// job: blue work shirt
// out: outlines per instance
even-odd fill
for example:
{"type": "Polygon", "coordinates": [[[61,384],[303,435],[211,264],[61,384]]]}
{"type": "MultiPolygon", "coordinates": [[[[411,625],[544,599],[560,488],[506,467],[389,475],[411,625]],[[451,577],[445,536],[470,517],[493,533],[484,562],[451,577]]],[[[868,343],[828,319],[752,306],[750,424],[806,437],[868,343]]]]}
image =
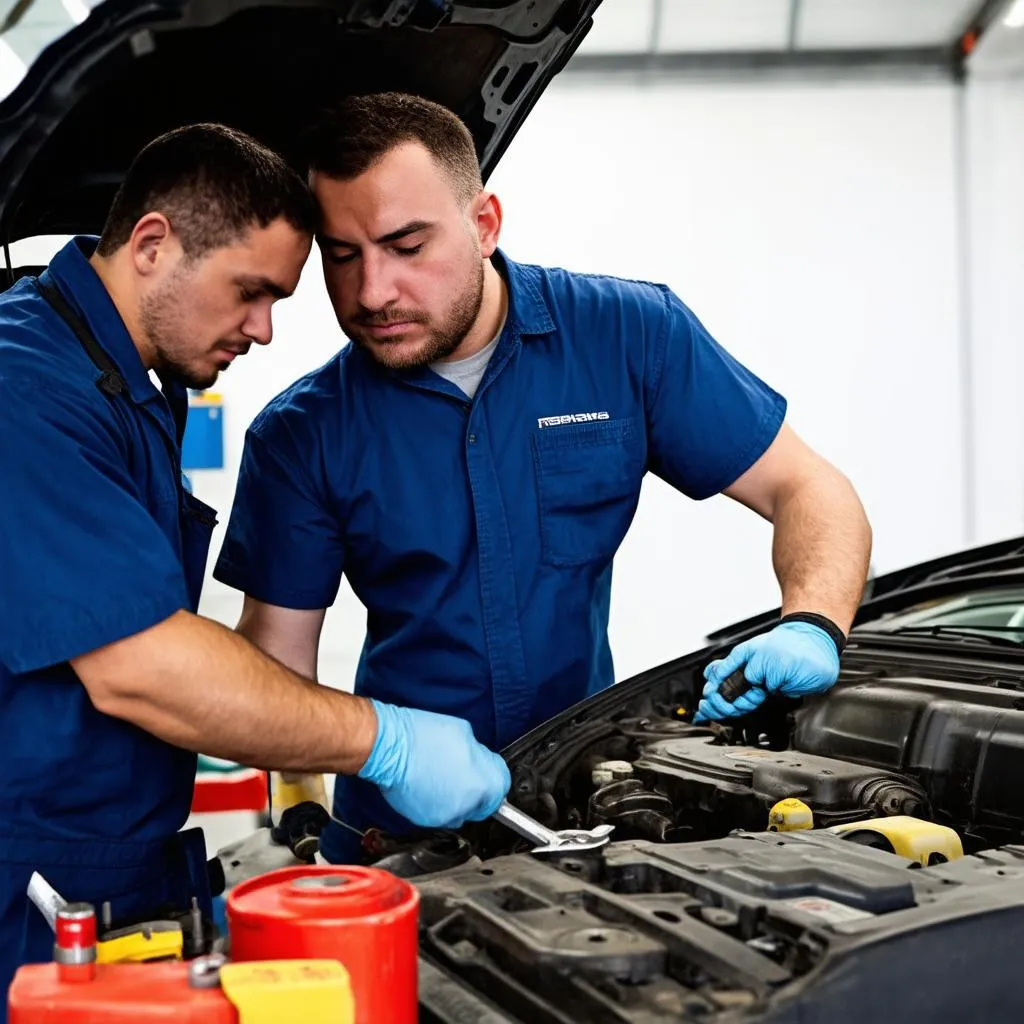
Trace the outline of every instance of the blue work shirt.
{"type": "Polygon", "coordinates": [[[111,901],[114,917],[153,906],[166,895],[166,846],[190,813],[197,757],[94,707],[68,660],[150,628],[179,610],[196,608],[214,519],[212,511],[181,489],[179,451],[188,397],[183,389],[169,382],[162,391],[153,384],[109,294],[88,262],[96,239],[78,237],[62,249],[39,280],[57,289],[116,367],[128,389],[119,395],[106,394],[96,385],[102,375],[72,331],[29,277],[0,296],[0,534],[0,991],[4,992],[14,964],[51,956],[52,932],[24,894],[30,873],[36,868],[69,900],[111,901]]]}
{"type": "MultiPolygon", "coordinates": [[[[613,559],[634,517],[645,472],[653,472],[695,500],[714,495],[737,480],[771,444],[784,420],[786,401],[717,345],[690,310],[665,286],[516,264],[499,252],[493,261],[508,285],[508,313],[502,334],[473,400],[429,368],[389,371],[353,343],[279,395],[257,416],[247,434],[233,510],[214,576],[265,603],[296,609],[321,609],[334,603],[343,572],[367,610],[366,638],[355,680],[356,694],[466,718],[481,742],[499,749],[531,728],[615,681],[607,632],[613,559]]],[[[338,777],[334,813],[356,828],[410,829],[363,780],[338,777]]],[[[325,856],[341,851],[344,831],[331,826],[324,838],[325,856]]]]}

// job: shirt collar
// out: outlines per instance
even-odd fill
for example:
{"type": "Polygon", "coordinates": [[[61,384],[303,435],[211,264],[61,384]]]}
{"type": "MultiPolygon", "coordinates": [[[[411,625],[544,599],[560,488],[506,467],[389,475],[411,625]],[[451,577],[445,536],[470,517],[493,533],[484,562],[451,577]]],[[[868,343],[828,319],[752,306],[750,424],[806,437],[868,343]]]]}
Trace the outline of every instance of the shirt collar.
{"type": "Polygon", "coordinates": [[[492,257],[495,267],[505,280],[508,290],[508,321],[521,337],[550,334],[556,329],[549,307],[538,285],[538,268],[510,261],[501,249],[497,249],[492,257]]]}
{"type": "Polygon", "coordinates": [[[89,262],[98,242],[95,236],[76,236],[63,247],[49,263],[48,272],[72,307],[81,315],[100,345],[117,366],[128,385],[128,391],[134,401],[140,403],[159,396],[160,392],[152,381],[142,362],[137,349],[108,291],[89,262]]]}

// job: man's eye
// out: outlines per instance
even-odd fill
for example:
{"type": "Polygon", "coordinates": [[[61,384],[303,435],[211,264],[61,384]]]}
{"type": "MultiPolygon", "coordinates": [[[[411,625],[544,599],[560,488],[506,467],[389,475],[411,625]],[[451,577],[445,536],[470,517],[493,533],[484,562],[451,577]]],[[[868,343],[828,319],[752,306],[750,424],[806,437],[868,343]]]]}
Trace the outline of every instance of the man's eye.
{"type": "Polygon", "coordinates": [[[420,252],[424,244],[421,243],[412,247],[394,247],[394,251],[400,255],[405,256],[411,256],[420,252]]]}
{"type": "Polygon", "coordinates": [[[337,265],[342,265],[350,262],[355,259],[356,254],[352,253],[342,254],[331,253],[329,252],[326,257],[330,263],[337,265]]]}
{"type": "Polygon", "coordinates": [[[243,302],[248,303],[254,301],[258,297],[257,293],[244,288],[243,287],[240,291],[241,298],[243,302]]]}

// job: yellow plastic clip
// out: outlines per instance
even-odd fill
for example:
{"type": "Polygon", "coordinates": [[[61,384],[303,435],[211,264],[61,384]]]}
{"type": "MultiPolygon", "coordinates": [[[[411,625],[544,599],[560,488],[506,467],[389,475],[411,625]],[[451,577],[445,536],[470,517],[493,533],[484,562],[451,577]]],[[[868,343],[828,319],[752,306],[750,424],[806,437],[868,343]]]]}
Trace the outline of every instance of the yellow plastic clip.
{"type": "Polygon", "coordinates": [[[180,925],[171,921],[153,921],[112,932],[102,937],[97,943],[97,962],[102,963],[144,962],[154,960],[181,959],[183,950],[183,934],[180,925]]]}
{"type": "Polygon", "coordinates": [[[794,798],[787,798],[776,803],[769,812],[768,831],[782,832],[799,830],[812,829],[814,825],[813,813],[810,807],[801,800],[794,798]]]}
{"type": "Polygon", "coordinates": [[[225,995],[238,1011],[240,1024],[280,1024],[284,1021],[300,1021],[304,1024],[355,1024],[355,1005],[348,972],[340,962],[333,960],[281,960],[244,963],[229,963],[220,968],[221,987],[225,995]]]}

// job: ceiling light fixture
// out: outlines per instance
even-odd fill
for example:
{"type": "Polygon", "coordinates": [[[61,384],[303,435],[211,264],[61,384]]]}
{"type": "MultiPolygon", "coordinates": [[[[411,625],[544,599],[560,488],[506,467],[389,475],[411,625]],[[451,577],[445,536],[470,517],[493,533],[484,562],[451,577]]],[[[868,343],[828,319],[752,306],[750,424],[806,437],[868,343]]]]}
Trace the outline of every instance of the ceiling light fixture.
{"type": "Polygon", "coordinates": [[[1003,24],[1010,28],[1017,28],[1024,27],[1024,0],[1015,0],[1006,13],[1003,19],[1003,24]]]}
{"type": "Polygon", "coordinates": [[[82,0],[62,0],[62,5],[69,16],[75,24],[80,24],[86,20],[90,12],[89,6],[82,0]]]}

